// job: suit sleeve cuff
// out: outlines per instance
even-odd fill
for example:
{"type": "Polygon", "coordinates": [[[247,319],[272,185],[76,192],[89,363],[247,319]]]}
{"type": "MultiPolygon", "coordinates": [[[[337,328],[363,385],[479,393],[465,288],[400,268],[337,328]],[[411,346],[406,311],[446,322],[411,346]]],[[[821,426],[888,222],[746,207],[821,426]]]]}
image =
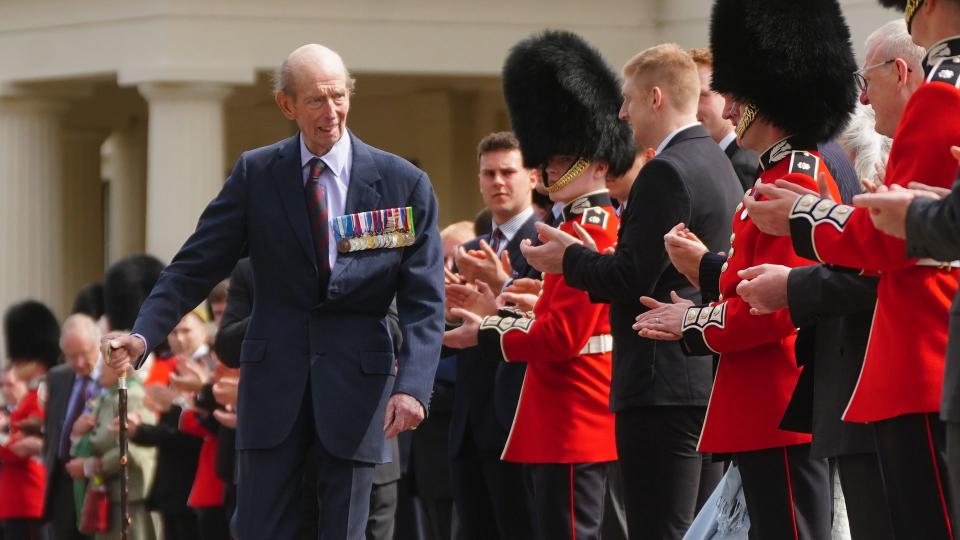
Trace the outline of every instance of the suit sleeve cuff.
{"type": "Polygon", "coordinates": [[[144,351],[134,362],[134,369],[139,369],[143,364],[146,360],[150,353],[149,345],[145,337],[138,333],[135,333],[131,335],[141,340],[144,346],[144,351]]]}
{"type": "Polygon", "coordinates": [[[906,235],[906,249],[908,258],[924,258],[931,257],[930,252],[926,249],[924,241],[926,237],[925,230],[928,225],[928,216],[932,207],[940,202],[929,198],[918,198],[913,200],[908,208],[905,225],[906,235]]]}

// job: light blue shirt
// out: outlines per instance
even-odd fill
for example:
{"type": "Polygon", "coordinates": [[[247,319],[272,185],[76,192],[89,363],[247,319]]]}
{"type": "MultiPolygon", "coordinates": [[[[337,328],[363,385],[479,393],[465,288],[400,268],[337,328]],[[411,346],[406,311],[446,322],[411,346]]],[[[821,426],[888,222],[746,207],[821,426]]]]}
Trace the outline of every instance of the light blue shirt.
{"type": "MultiPolygon", "coordinates": [[[[304,187],[309,177],[308,163],[315,157],[319,158],[327,165],[321,174],[320,181],[324,188],[328,215],[330,219],[344,214],[347,194],[352,166],[352,146],[349,133],[345,132],[338,142],[323,156],[315,156],[305,145],[302,134],[300,136],[300,154],[304,187]]],[[[332,225],[327,227],[329,236],[328,249],[329,262],[331,270],[336,261],[338,253],[332,225]]],[[[360,209],[364,211],[373,209],[360,209]]]]}
{"type": "Polygon", "coordinates": [[[498,248],[497,253],[499,256],[502,252],[515,236],[519,230],[529,219],[533,215],[534,211],[532,207],[528,207],[502,224],[493,223],[491,234],[491,239],[493,231],[500,230],[504,238],[498,248]]]}

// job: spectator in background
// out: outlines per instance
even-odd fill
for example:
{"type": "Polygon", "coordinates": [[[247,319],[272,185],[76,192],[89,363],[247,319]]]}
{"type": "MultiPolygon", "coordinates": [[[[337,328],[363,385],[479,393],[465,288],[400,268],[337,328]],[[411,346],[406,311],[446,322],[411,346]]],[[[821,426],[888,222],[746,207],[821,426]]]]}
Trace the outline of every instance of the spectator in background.
{"type": "Polygon", "coordinates": [[[850,159],[859,178],[870,180],[876,186],[882,185],[888,157],[892,143],[892,139],[876,131],[876,114],[872,108],[861,103],[857,107],[847,125],[837,138],[837,142],[850,159]]]}
{"type": "Polygon", "coordinates": [[[478,213],[474,220],[474,236],[479,237],[490,233],[492,226],[492,217],[489,209],[484,209],[478,213]]]}
{"type": "Polygon", "coordinates": [[[6,367],[0,374],[0,443],[5,444],[9,439],[11,427],[10,420],[11,413],[15,410],[16,406],[27,393],[27,387],[25,383],[17,378],[12,367],[6,367]]]}
{"type": "MultiPolygon", "coordinates": [[[[79,457],[66,467],[75,480],[85,479],[93,484],[93,489],[102,488],[107,492],[109,503],[109,532],[94,534],[94,540],[119,540],[121,536],[120,480],[121,470],[118,437],[118,375],[113,369],[104,369],[101,364],[99,382],[102,389],[93,406],[91,414],[92,422],[87,432],[80,434],[77,428],[74,432],[80,435],[72,450],[79,457]]],[[[127,458],[129,515],[131,519],[130,538],[138,540],[155,540],[157,536],[146,505],[146,496],[154,479],[156,456],[155,449],[129,444],[127,458]]],[[[155,414],[143,406],[144,395],[143,385],[136,377],[128,376],[127,385],[127,410],[132,425],[151,424],[157,420],[155,414]]]]}
{"type": "Polygon", "coordinates": [[[27,386],[27,390],[10,414],[10,436],[0,443],[0,515],[6,540],[34,540],[40,533],[46,475],[41,461],[36,458],[42,448],[41,429],[44,413],[39,389],[46,372],[57,362],[60,352],[58,343],[60,331],[56,318],[47,307],[37,301],[25,301],[11,307],[4,316],[4,330],[7,341],[7,356],[12,364],[12,370],[17,379],[27,386]]]}
{"type": "Polygon", "coordinates": [[[44,426],[45,442],[43,457],[48,479],[45,496],[45,518],[49,522],[53,540],[67,540],[88,538],[78,531],[73,479],[67,474],[66,465],[70,462],[71,434],[75,422],[83,412],[85,404],[100,392],[99,374],[94,373],[99,357],[100,331],[94,319],[84,313],[77,313],[67,318],[62,327],[60,344],[66,364],[57,366],[48,372],[46,378],[47,395],[44,426]]]}
{"type": "Polygon", "coordinates": [[[726,99],[712,89],[713,69],[713,56],[710,48],[695,48],[688,51],[696,64],[700,82],[700,92],[697,113],[697,119],[707,130],[711,137],[721,148],[730,160],[744,190],[749,189],[756,182],[759,159],[757,152],[740,146],[737,141],[733,123],[722,115],[726,99]]]}
{"type": "Polygon", "coordinates": [[[622,214],[626,207],[630,192],[637,177],[642,167],[651,159],[656,155],[655,149],[651,148],[647,148],[637,152],[633,166],[625,173],[621,175],[609,175],[606,180],[606,186],[611,197],[616,201],[618,205],[616,210],[618,217],[622,214]]]}
{"type": "Polygon", "coordinates": [[[474,223],[467,221],[460,221],[447,226],[441,232],[441,236],[445,268],[449,270],[454,267],[457,248],[475,237],[474,230],[474,223]]]}

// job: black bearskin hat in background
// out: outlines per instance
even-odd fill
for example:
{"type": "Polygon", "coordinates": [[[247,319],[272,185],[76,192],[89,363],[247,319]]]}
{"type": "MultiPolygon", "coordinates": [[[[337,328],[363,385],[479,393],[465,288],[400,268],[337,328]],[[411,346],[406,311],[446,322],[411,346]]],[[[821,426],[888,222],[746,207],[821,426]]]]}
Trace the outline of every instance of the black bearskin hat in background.
{"type": "Polygon", "coordinates": [[[75,314],[79,313],[85,314],[97,321],[104,313],[104,288],[102,282],[93,282],[82,287],[75,297],[71,313],[75,314]]]}
{"type": "Polygon", "coordinates": [[[39,361],[51,367],[57,364],[60,354],[59,340],[60,336],[60,328],[57,319],[48,307],[38,301],[28,300],[15,305],[8,309],[4,317],[4,331],[7,342],[7,351],[8,359],[12,361],[39,361]]]}
{"type": "Polygon", "coordinates": [[[158,259],[149,255],[134,255],[115,263],[108,269],[104,281],[104,310],[111,330],[127,330],[132,329],[142,303],[147,297],[157,281],[164,266],[158,259]]]}
{"type": "Polygon", "coordinates": [[[713,55],[712,89],[731,96],[741,102],[756,105],[759,115],[788,133],[821,142],[830,139],[842,129],[854,108],[858,95],[853,75],[857,68],[850,42],[850,33],[836,0],[718,0],[714,3],[710,31],[710,44],[713,55]]]}
{"type": "Polygon", "coordinates": [[[633,165],[635,152],[632,134],[628,125],[617,118],[622,100],[620,84],[617,77],[598,52],[577,35],[563,31],[547,31],[521,41],[512,48],[503,67],[503,90],[510,116],[513,130],[520,142],[525,166],[531,168],[542,166],[554,155],[567,155],[609,162],[611,175],[622,175],[633,165]]]}

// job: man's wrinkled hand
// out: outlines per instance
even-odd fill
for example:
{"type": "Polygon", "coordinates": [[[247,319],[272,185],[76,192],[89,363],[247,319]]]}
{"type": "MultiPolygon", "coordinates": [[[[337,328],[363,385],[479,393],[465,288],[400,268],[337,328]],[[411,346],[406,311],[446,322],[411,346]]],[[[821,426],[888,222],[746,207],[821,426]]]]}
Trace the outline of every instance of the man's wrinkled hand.
{"type": "Polygon", "coordinates": [[[415,398],[407,394],[398,393],[391,396],[387,404],[384,422],[384,430],[386,439],[392,439],[397,436],[400,432],[416,429],[418,425],[422,422],[425,416],[425,412],[421,403],[415,398]]]}
{"type": "Polygon", "coordinates": [[[754,315],[763,315],[773,313],[787,307],[788,303],[787,285],[790,268],[782,265],[764,264],[741,270],[737,275],[743,280],[738,285],[736,290],[738,295],[751,306],[750,313],[754,315]]]}
{"type": "Polygon", "coordinates": [[[144,341],[138,337],[132,335],[119,332],[112,332],[102,336],[100,346],[102,356],[106,365],[116,373],[120,375],[125,374],[131,365],[144,354],[144,341]]]}

